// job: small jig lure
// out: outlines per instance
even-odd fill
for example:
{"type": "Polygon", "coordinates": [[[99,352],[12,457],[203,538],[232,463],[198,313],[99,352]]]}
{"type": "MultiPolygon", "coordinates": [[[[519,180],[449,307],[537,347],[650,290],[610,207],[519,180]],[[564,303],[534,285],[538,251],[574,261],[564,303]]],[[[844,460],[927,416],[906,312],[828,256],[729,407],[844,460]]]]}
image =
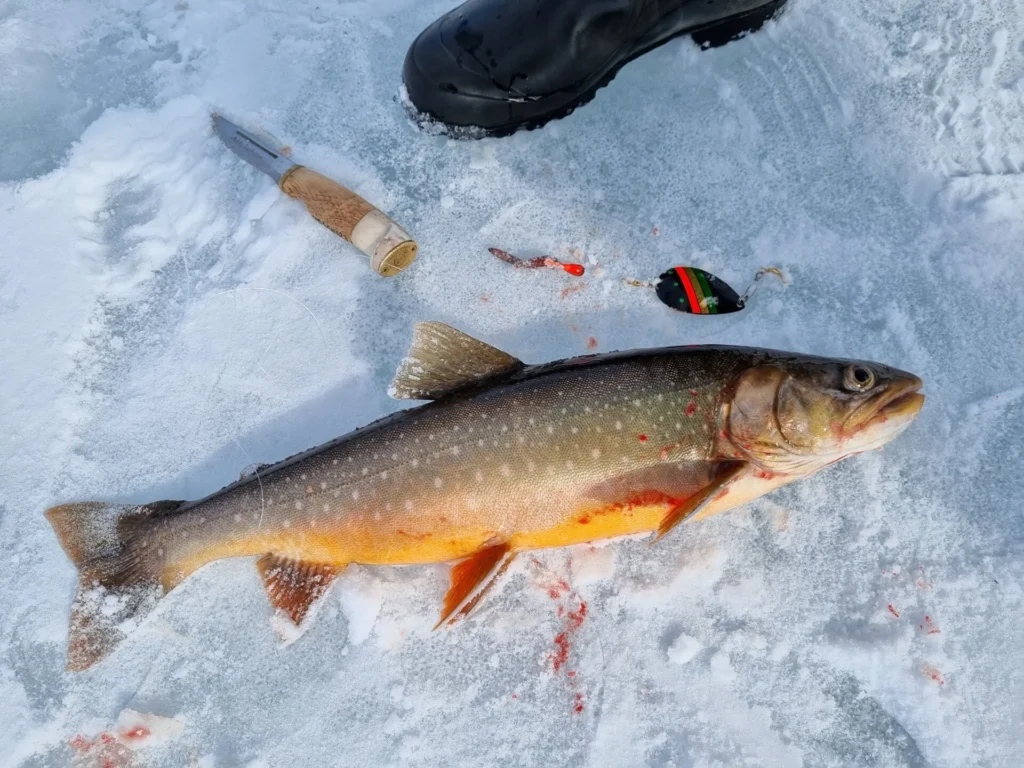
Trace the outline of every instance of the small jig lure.
{"type": "Polygon", "coordinates": [[[578,277],[583,275],[585,271],[584,265],[573,263],[563,263],[549,256],[544,256],[525,259],[517,257],[499,248],[492,247],[487,250],[497,258],[518,268],[560,268],[572,275],[578,277]]]}

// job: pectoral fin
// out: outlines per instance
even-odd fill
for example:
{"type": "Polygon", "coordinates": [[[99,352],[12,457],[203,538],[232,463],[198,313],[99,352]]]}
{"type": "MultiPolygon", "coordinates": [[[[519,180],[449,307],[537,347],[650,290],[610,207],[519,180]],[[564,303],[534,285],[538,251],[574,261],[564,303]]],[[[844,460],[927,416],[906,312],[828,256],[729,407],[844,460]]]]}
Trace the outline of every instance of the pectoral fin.
{"type": "Polygon", "coordinates": [[[452,567],[450,586],[445,598],[441,616],[434,629],[447,622],[452,623],[470,612],[504,572],[514,557],[507,543],[502,542],[485,547],[452,567]]]}
{"type": "Polygon", "coordinates": [[[698,513],[747,471],[748,465],[743,462],[728,462],[720,465],[715,472],[710,482],[671,509],[666,515],[659,526],[654,541],[658,541],[677,525],[692,516],[698,513]]]}
{"type": "Polygon", "coordinates": [[[335,579],[345,566],[308,562],[287,558],[270,552],[258,559],[256,564],[264,583],[269,600],[274,607],[283,613],[296,625],[300,625],[314,603],[324,595],[335,579]]]}

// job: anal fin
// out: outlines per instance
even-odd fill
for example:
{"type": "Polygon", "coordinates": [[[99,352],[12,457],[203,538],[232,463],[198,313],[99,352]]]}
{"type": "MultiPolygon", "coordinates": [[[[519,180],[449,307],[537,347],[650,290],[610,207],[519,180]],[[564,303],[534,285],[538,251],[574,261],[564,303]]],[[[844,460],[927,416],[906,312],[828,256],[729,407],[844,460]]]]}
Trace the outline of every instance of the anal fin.
{"type": "Polygon", "coordinates": [[[727,462],[719,466],[709,483],[671,509],[659,525],[654,541],[658,541],[677,525],[699,512],[704,508],[747,470],[748,464],[741,462],[727,462]]]}
{"type": "Polygon", "coordinates": [[[451,623],[468,614],[489,590],[509,566],[514,556],[507,543],[502,542],[484,547],[452,567],[450,579],[450,586],[445,596],[441,617],[433,629],[436,629],[446,622],[451,623]]]}
{"type": "Polygon", "coordinates": [[[324,595],[338,575],[344,570],[345,566],[302,561],[271,553],[259,557],[256,563],[265,587],[269,600],[274,607],[286,615],[296,626],[300,625],[308,613],[311,606],[324,595]]]}

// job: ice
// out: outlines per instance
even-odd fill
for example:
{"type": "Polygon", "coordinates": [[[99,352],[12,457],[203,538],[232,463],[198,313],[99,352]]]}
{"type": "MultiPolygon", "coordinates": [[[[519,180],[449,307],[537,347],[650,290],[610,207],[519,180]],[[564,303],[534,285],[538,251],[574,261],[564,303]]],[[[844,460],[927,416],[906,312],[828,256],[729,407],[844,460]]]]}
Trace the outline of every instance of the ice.
{"type": "Polygon", "coordinates": [[[147,765],[753,765],[1018,766],[1024,745],[1024,547],[1022,458],[1024,347],[1024,5],[973,0],[798,0],[756,36],[707,53],[680,39],[633,62],[586,107],[542,130],[468,143],[417,131],[402,108],[399,75],[406,47],[452,0],[163,2],[12,0],[0,6],[0,403],[0,763],[30,766],[70,764],[74,736],[111,729],[125,709],[182,724],[180,730],[133,753],[147,765]],[[443,566],[348,569],[297,642],[282,647],[251,561],[215,562],[175,589],[108,660],[83,674],[62,671],[75,574],[41,512],[54,503],[91,498],[120,502],[199,497],[237,478],[240,468],[292,455],[403,406],[385,394],[417,320],[444,320],[531,363],[603,350],[683,343],[733,343],[879,360],[922,375],[929,399],[921,416],[895,443],[652,545],[642,538],[519,560],[468,622],[432,633],[447,580],[443,566]],[[269,133],[311,167],[341,180],[393,215],[421,244],[409,274],[388,280],[221,145],[209,126],[213,109],[269,133]],[[761,266],[779,266],[791,282],[764,281],[747,311],[717,321],[674,314],[622,278],[651,279],[676,263],[703,267],[742,290],[761,266]],[[586,263],[587,276],[511,268],[486,253],[489,247],[586,263]]]}

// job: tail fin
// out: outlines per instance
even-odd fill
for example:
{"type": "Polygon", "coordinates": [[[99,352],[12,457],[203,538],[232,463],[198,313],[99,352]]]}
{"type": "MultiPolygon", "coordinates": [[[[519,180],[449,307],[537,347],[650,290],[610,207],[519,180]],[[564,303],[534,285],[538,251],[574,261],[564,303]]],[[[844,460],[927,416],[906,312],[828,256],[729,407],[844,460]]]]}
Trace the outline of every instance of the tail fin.
{"type": "Polygon", "coordinates": [[[161,580],[165,553],[154,535],[152,517],[179,506],[182,502],[164,502],[143,506],[119,505],[93,502],[55,506],[45,513],[64,550],[79,570],[79,584],[72,606],[69,635],[67,668],[74,671],[86,669],[109,654],[138,622],[151,611],[165,590],[161,580]]]}

